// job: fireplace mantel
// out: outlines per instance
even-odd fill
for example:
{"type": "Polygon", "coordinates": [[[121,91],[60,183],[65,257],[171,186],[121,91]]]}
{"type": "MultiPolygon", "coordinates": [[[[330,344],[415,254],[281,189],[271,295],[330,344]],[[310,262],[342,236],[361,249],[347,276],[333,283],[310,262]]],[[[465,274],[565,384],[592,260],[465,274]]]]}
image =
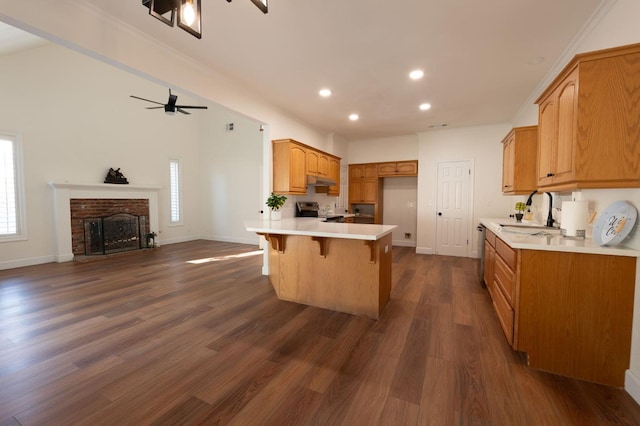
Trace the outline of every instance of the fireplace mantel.
{"type": "MultiPolygon", "coordinates": [[[[149,200],[149,224],[152,231],[158,232],[159,228],[158,199],[158,193],[161,187],[155,186],[145,186],[122,184],[87,184],[63,182],[48,182],[54,193],[54,232],[56,240],[56,258],[58,262],[63,262],[73,260],[71,225],[70,200],[75,199],[89,198],[106,199],[110,198],[117,199],[125,199],[136,198],[149,200]]],[[[158,239],[155,244],[159,244],[158,239]]]]}

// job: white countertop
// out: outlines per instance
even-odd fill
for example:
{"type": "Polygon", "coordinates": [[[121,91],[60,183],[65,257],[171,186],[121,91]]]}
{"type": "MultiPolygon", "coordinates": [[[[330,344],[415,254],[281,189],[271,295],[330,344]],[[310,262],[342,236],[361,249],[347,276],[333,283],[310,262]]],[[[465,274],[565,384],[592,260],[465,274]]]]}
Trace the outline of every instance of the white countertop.
{"type": "Polygon", "coordinates": [[[350,239],[367,240],[375,241],[392,232],[397,226],[393,225],[359,224],[347,223],[325,222],[316,218],[296,218],[294,219],[283,219],[279,221],[263,220],[252,220],[244,221],[244,225],[247,231],[259,233],[267,233],[289,235],[297,235],[321,237],[350,239]]]}
{"type": "MultiPolygon", "coordinates": [[[[590,238],[583,239],[563,237],[557,229],[546,232],[541,228],[542,235],[529,235],[522,233],[509,232],[500,225],[505,224],[517,225],[515,219],[511,218],[504,219],[496,218],[481,218],[480,221],[485,227],[493,232],[512,248],[519,249],[572,252],[580,253],[623,256],[640,257],[640,251],[620,245],[614,246],[601,246],[596,243],[590,238]]],[[[523,231],[528,230],[523,227],[523,231]]],[[[527,225],[526,222],[521,225],[527,225]]],[[[537,225],[532,223],[529,225],[537,225]]]]}

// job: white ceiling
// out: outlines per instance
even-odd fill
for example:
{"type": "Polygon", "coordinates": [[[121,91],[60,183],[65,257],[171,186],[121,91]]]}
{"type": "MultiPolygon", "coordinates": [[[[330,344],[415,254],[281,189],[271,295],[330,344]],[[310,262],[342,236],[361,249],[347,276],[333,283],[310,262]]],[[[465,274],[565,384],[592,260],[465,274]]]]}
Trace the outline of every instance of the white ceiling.
{"type": "MultiPolygon", "coordinates": [[[[264,15],[249,0],[221,1],[203,0],[203,39],[199,40],[177,27],[171,28],[150,16],[139,0],[74,0],[97,9],[202,63],[236,79],[292,115],[319,129],[352,140],[410,134],[445,124],[457,127],[509,122],[600,4],[601,0],[392,0],[269,0],[269,14],[264,15]],[[416,68],[424,69],[425,77],[417,82],[408,80],[408,72],[416,68]],[[318,96],[318,89],[329,87],[334,95],[326,100],[318,96]],[[431,103],[432,110],[420,111],[417,106],[423,102],[431,103]],[[359,122],[350,122],[347,117],[354,112],[360,115],[359,122]],[[537,57],[544,57],[543,63],[531,63],[537,57]]],[[[8,36],[0,29],[0,44],[6,44],[8,36]]]]}

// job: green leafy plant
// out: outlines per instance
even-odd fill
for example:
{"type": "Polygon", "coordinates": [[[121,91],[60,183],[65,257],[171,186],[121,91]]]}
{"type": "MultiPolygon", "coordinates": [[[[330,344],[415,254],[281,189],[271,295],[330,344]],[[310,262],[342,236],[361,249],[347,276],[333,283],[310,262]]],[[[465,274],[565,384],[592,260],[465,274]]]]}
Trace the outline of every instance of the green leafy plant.
{"type": "Polygon", "coordinates": [[[516,203],[515,204],[515,210],[519,212],[519,213],[523,213],[526,208],[526,206],[524,202],[518,202],[516,203]]]}
{"type": "Polygon", "coordinates": [[[285,203],[287,197],[283,195],[279,195],[272,192],[270,196],[267,198],[266,205],[272,210],[276,211],[280,209],[285,203]]]}

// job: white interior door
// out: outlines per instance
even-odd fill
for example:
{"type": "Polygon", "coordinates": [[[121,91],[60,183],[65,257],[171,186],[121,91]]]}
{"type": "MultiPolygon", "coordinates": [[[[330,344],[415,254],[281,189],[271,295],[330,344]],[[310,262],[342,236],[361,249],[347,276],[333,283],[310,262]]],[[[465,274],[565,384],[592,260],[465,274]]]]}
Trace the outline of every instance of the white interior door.
{"type": "Polygon", "coordinates": [[[471,161],[439,162],[438,165],[436,219],[436,254],[464,257],[468,256],[469,239],[470,203],[471,161]]]}

